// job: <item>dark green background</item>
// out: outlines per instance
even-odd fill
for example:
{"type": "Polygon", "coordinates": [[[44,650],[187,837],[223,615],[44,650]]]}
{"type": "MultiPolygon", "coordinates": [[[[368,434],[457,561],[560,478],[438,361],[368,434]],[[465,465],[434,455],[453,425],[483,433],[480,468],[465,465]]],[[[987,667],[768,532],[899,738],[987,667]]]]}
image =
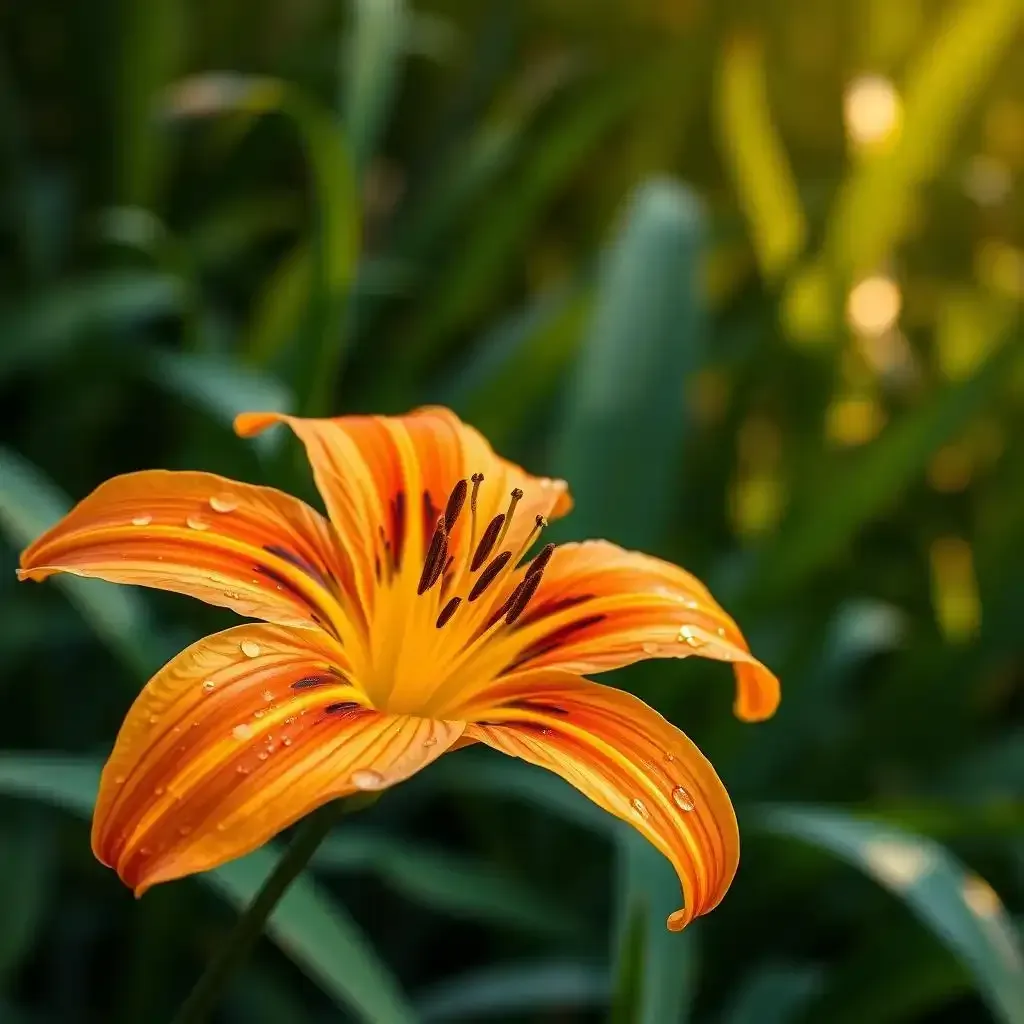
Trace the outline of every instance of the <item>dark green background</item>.
{"type": "Polygon", "coordinates": [[[742,1024],[1024,1021],[1020,931],[1024,894],[1024,696],[1020,641],[1024,602],[1024,382],[1019,307],[1024,290],[1024,6],[1017,0],[350,0],[33,0],[0,6],[0,1022],[166,1022],[275,855],[269,850],[206,877],[159,887],[138,901],[90,856],[87,823],[98,768],[135,693],[164,658],[232,617],[178,597],[65,581],[17,585],[18,549],[107,476],[144,467],[207,469],[313,496],[297,446],[282,435],[243,443],[229,429],[240,409],[401,412],[424,402],[446,402],[531,470],[568,477],[579,503],[560,536],[601,535],[675,559],[706,579],[784,684],[781,712],[763,726],[736,722],[727,667],[689,662],[644,666],[614,675],[685,729],[714,760],[738,806],[744,845],[739,877],[720,909],[678,937],[663,929],[679,893],[662,859],[555,779],[473,749],[446,760],[338,828],[225,998],[222,1022],[477,1020],[742,1024]],[[843,112],[861,74],[885,75],[902,98],[893,132],[866,151],[849,138],[843,112]],[[867,339],[847,322],[847,297],[868,276],[891,277],[903,298],[899,324],[867,339]]]}

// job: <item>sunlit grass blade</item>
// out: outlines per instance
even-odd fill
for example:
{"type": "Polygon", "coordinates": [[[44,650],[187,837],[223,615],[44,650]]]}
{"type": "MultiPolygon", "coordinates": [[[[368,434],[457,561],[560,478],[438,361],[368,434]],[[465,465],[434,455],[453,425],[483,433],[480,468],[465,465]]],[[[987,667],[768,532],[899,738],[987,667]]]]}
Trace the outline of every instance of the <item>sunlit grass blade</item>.
{"type": "MultiPolygon", "coordinates": [[[[388,969],[378,959],[356,924],[306,872],[300,874],[276,907],[266,926],[269,937],[337,1002],[367,1024],[412,1024],[416,1018],[388,969]]],[[[92,760],[63,757],[59,755],[27,757],[0,754],[0,795],[35,799],[62,808],[83,817],[91,816],[99,777],[99,765],[92,760]]],[[[273,843],[241,859],[197,877],[237,907],[246,907],[280,856],[273,843]]]]}
{"type": "MultiPolygon", "coordinates": [[[[70,574],[59,574],[54,582],[65,590],[69,598],[96,633],[125,663],[134,674],[144,677],[159,663],[163,654],[170,655],[169,646],[158,637],[151,625],[142,597],[130,589],[96,580],[79,578],[70,574]]],[[[72,502],[35,468],[15,453],[0,448],[0,530],[12,545],[19,549],[27,545],[64,515],[71,506],[72,502]]]]}
{"type": "Polygon", "coordinates": [[[783,806],[760,807],[750,820],[758,828],[816,845],[853,865],[902,899],[966,967],[995,1017],[1006,1024],[1020,1024],[1024,1019],[1024,953],[1014,926],[1000,900],[990,886],[934,841],[885,825],[826,808],[783,806]]]}
{"type": "Polygon", "coordinates": [[[585,962],[569,961],[545,961],[534,963],[520,963],[484,968],[438,983],[419,997],[417,1005],[421,1020],[427,1024],[461,1020],[480,1021],[493,1017],[507,1019],[509,1014],[529,1014],[563,1011],[569,1012],[599,1009],[607,1004],[610,986],[606,968],[585,962]]]}
{"type": "Polygon", "coordinates": [[[351,0],[351,33],[343,50],[342,76],[343,88],[342,111],[357,179],[362,177],[384,131],[398,80],[401,60],[410,26],[403,0],[351,0]]]}
{"type": "Polygon", "coordinates": [[[775,278],[785,271],[802,250],[806,242],[807,226],[800,199],[786,152],[776,128],[768,101],[763,41],[753,36],[737,36],[725,41],[720,50],[715,97],[718,142],[733,181],[739,204],[749,225],[753,246],[762,274],[769,279],[775,278]]]}
{"type": "Polygon", "coordinates": [[[310,234],[312,256],[308,304],[300,341],[280,354],[288,367],[288,376],[305,415],[327,412],[346,347],[345,307],[355,277],[360,247],[360,207],[358,190],[347,144],[331,112],[293,85],[274,79],[225,74],[195,76],[176,84],[166,95],[165,111],[169,116],[182,117],[238,113],[249,115],[280,113],[292,122],[302,143],[310,170],[316,213],[310,234]]]}
{"type": "Polygon", "coordinates": [[[388,836],[383,833],[348,828],[327,838],[313,857],[312,866],[320,872],[359,872],[376,874],[389,886],[415,902],[449,916],[469,920],[498,928],[509,928],[533,934],[564,937],[581,934],[583,928],[558,902],[509,874],[495,869],[483,862],[426,845],[419,841],[388,836]]]}

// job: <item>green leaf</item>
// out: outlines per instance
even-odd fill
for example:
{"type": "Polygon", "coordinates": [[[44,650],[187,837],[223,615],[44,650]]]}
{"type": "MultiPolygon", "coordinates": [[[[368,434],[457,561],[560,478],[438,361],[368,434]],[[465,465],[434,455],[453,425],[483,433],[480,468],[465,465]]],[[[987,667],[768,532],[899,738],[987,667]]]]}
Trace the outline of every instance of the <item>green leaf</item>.
{"type": "Polygon", "coordinates": [[[173,117],[208,116],[233,112],[250,115],[278,112],[292,122],[302,142],[310,168],[317,208],[312,230],[310,289],[308,310],[300,342],[288,347],[290,380],[305,415],[328,413],[346,345],[346,302],[355,277],[360,245],[360,209],[357,185],[347,144],[330,111],[296,88],[280,80],[231,74],[211,74],[192,77],[177,84],[167,97],[166,112],[173,117]]]}
{"type": "MultiPolygon", "coordinates": [[[[372,950],[354,922],[307,873],[301,873],[279,903],[268,921],[267,932],[273,942],[342,1006],[348,1008],[369,1024],[410,1024],[415,1018],[393,978],[372,950]]],[[[99,777],[99,766],[90,760],[54,756],[31,758],[0,754],[0,795],[36,798],[86,817],[91,815],[99,777]]],[[[272,844],[240,859],[197,877],[239,909],[249,903],[273,868],[279,854],[272,844]]]]}
{"type": "Polygon", "coordinates": [[[146,355],[146,370],[154,383],[208,414],[215,420],[230,428],[237,413],[251,410],[291,412],[294,400],[287,387],[267,373],[247,367],[230,358],[209,354],[195,354],[170,350],[152,349],[146,355]]]}
{"type": "Polygon", "coordinates": [[[353,18],[352,34],[344,53],[344,122],[350,143],[353,167],[360,179],[374,154],[385,127],[398,82],[402,55],[409,28],[409,21],[403,0],[352,0],[353,18]]]}
{"type": "Polygon", "coordinates": [[[1015,930],[1000,901],[988,884],[965,868],[957,859],[936,842],[895,828],[828,809],[814,807],[770,806],[759,809],[751,821],[765,831],[801,840],[828,851],[862,871],[905,901],[918,918],[927,925],[971,974],[980,993],[997,1019],[1007,1024],[1020,1024],[1024,1019],[1024,956],[1015,930]]]}
{"type": "MultiPolygon", "coordinates": [[[[139,595],[130,589],[96,580],[80,578],[70,574],[57,574],[52,581],[65,590],[69,598],[96,633],[124,662],[135,675],[148,675],[156,662],[153,655],[167,647],[153,634],[144,604],[139,595]]],[[[0,447],[0,529],[16,549],[26,546],[63,516],[71,506],[71,502],[34,467],[13,452],[0,447]]]]}
{"type": "Polygon", "coordinates": [[[680,185],[665,180],[648,182],[632,199],[623,224],[606,257],[595,290],[598,297],[591,328],[580,349],[553,462],[568,479],[577,502],[572,527],[585,536],[605,536],[632,547],[648,547],[662,536],[674,508],[674,488],[686,428],[683,406],[683,382],[702,360],[706,324],[699,279],[704,232],[703,216],[696,198],[680,185]]]}
{"type": "Polygon", "coordinates": [[[823,983],[823,973],[820,968],[810,965],[773,964],[758,969],[743,981],[722,1018],[722,1024],[788,1024],[793,1021],[803,1019],[803,1011],[810,1001],[818,995],[823,983]]]}
{"type": "Polygon", "coordinates": [[[577,961],[513,964],[486,968],[437,984],[418,999],[419,1018],[426,1023],[469,1019],[474,1021],[489,1017],[559,1011],[579,1011],[603,1007],[607,1002],[609,990],[608,974],[605,968],[577,961]]]}
{"type": "Polygon", "coordinates": [[[517,929],[542,935],[568,936],[581,933],[582,927],[568,917],[565,908],[516,879],[481,862],[411,841],[371,832],[348,829],[327,838],[311,861],[320,871],[367,871],[376,873],[390,886],[422,905],[449,915],[499,927],[517,929]]]}
{"type": "Polygon", "coordinates": [[[3,908],[3,927],[0,931],[0,989],[7,989],[7,982],[30,952],[42,925],[49,898],[54,889],[54,862],[52,836],[41,824],[24,816],[8,815],[0,832],[0,904],[3,908]]]}
{"type": "Polygon", "coordinates": [[[90,332],[130,327],[156,318],[179,313],[184,309],[186,297],[184,286],[178,277],[151,271],[111,271],[53,286],[38,298],[30,300],[18,309],[0,314],[0,335],[4,340],[0,350],[0,381],[16,373],[39,367],[47,368],[90,332]]]}
{"type": "Polygon", "coordinates": [[[758,38],[743,36],[729,39],[721,46],[716,89],[716,114],[718,141],[737,193],[737,199],[750,228],[754,250],[765,278],[775,278],[789,267],[806,244],[807,226],[796,185],[783,144],[775,128],[767,97],[766,71],[762,43],[758,38]]]}
{"type": "Polygon", "coordinates": [[[793,588],[818,569],[831,563],[865,526],[892,505],[904,490],[922,473],[934,452],[957,433],[985,406],[1005,380],[1008,369],[1016,357],[1016,345],[1009,338],[971,379],[948,385],[916,409],[901,416],[876,439],[849,460],[827,468],[798,494],[781,528],[777,542],[764,553],[757,589],[768,591],[793,588]]]}

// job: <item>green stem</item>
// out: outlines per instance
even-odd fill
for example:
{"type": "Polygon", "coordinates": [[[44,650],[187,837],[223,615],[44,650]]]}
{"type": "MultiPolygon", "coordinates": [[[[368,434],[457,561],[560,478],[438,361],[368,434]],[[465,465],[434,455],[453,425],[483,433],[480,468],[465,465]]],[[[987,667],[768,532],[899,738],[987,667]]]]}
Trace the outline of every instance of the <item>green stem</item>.
{"type": "Polygon", "coordinates": [[[172,1024],[201,1024],[217,1006],[226,983],[248,955],[263,931],[266,921],[290,885],[306,865],[322,841],[341,817],[372,802],[379,794],[374,793],[328,803],[306,817],[297,827],[294,838],[252,901],[239,918],[226,944],[210,963],[177,1013],[172,1024]]]}

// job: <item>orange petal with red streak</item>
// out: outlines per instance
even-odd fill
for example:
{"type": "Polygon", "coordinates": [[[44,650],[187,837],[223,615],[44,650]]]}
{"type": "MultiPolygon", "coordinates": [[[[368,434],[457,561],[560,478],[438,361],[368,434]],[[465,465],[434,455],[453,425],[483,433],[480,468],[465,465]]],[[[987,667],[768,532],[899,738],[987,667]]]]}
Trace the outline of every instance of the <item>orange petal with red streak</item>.
{"type": "Polygon", "coordinates": [[[93,852],[139,894],[154,884],[212,868],[249,852],[321,804],[359,790],[382,789],[404,780],[447,750],[462,735],[463,724],[384,714],[369,708],[362,690],[347,680],[343,647],[318,631],[251,623],[203,639],[170,661],[145,687],[128,714],[102,775],[92,832],[93,852]]]}
{"type": "Polygon", "coordinates": [[[540,585],[525,614],[508,631],[497,637],[486,655],[498,672],[515,673],[553,667],[580,674],[606,671],[649,658],[697,656],[734,663],[737,682],[736,715],[747,721],[771,717],[780,701],[780,689],[776,676],[751,655],[740,629],[697,578],[682,569],[654,557],[629,551],[602,540],[558,546],[554,551],[540,585]]]}
{"type": "Polygon", "coordinates": [[[604,809],[633,826],[673,863],[683,890],[684,908],[669,915],[667,923],[670,930],[680,930],[693,918],[714,909],[729,888],[738,864],[740,838],[730,798],[710,762],[682,732],[634,696],[563,672],[543,671],[495,685],[464,711],[475,723],[466,727],[466,736],[555,772],[604,809]]]}
{"type": "Polygon", "coordinates": [[[352,603],[345,593],[345,572],[328,522],[320,514],[296,498],[270,488],[249,485],[207,473],[153,470],[126,474],[103,483],[22,553],[19,577],[39,581],[58,571],[183,593],[255,618],[295,627],[334,623],[340,629],[352,616],[352,603]]]}

